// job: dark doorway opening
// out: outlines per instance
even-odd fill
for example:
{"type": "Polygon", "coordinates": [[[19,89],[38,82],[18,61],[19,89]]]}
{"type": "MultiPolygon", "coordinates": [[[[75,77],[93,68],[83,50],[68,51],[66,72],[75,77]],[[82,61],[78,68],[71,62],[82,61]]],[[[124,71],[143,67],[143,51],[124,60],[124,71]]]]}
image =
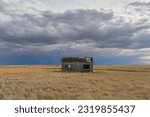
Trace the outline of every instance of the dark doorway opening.
{"type": "Polygon", "coordinates": [[[82,66],[84,67],[82,68],[86,69],[90,69],[90,65],[88,64],[86,64],[82,66]]]}

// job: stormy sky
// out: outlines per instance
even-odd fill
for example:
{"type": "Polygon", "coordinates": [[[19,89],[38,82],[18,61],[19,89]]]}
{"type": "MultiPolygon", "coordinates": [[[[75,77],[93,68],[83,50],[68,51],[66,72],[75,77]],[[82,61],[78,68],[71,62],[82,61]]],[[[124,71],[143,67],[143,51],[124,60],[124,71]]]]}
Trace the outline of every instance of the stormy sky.
{"type": "Polygon", "coordinates": [[[66,56],[90,56],[94,57],[94,63],[97,64],[107,65],[142,64],[150,64],[150,4],[149,0],[112,0],[108,1],[104,0],[0,0],[0,64],[59,64],[61,57],[66,56]]]}

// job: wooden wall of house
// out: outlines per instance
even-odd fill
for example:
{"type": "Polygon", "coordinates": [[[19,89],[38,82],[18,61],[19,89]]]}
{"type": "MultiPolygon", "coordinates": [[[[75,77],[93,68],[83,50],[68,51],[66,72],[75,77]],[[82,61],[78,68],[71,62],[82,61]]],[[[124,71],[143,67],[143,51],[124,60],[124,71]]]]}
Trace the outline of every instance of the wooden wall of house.
{"type": "Polygon", "coordinates": [[[75,72],[92,72],[93,70],[93,63],[87,63],[75,62],[65,62],[63,63],[62,64],[62,71],[75,72]],[[89,64],[90,68],[88,69],[84,69],[83,66],[84,64],[88,65],[89,64]],[[69,66],[69,67],[65,67],[68,66],[69,66]],[[72,67],[70,67],[70,66],[71,66],[72,67]]]}

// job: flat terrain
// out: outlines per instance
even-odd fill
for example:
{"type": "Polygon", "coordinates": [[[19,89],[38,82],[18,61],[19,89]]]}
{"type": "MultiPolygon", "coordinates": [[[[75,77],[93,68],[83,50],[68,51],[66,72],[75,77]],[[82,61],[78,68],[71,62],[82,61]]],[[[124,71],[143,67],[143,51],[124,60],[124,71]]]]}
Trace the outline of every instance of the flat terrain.
{"type": "Polygon", "coordinates": [[[150,66],[94,66],[94,73],[65,73],[61,72],[60,66],[0,66],[0,99],[141,99],[150,99],[150,66]]]}

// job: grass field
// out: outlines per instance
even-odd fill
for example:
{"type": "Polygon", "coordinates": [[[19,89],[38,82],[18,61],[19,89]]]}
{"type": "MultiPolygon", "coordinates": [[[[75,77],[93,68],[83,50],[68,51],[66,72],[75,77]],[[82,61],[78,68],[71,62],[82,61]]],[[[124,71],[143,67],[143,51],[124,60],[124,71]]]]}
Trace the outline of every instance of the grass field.
{"type": "Polygon", "coordinates": [[[0,66],[0,99],[141,99],[150,99],[150,66],[94,66],[94,73],[65,73],[61,72],[60,66],[0,66]]]}

